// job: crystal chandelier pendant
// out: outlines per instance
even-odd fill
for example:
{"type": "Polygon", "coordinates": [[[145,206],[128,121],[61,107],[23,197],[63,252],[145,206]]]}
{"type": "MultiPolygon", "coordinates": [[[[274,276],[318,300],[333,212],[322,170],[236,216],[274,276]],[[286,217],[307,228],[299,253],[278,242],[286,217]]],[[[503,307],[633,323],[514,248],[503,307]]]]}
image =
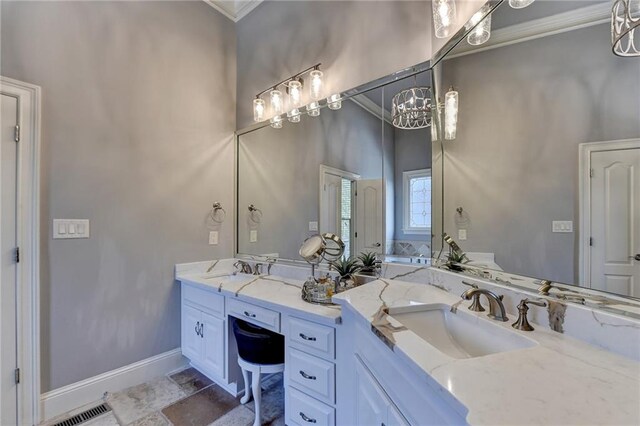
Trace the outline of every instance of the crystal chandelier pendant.
{"type": "Polygon", "coordinates": [[[614,54],[623,57],[629,57],[640,56],[640,0],[618,0],[613,4],[611,20],[612,48],[614,54]]]}
{"type": "Polygon", "coordinates": [[[392,100],[392,122],[394,127],[402,129],[418,129],[427,127],[431,125],[432,112],[431,95],[431,87],[415,87],[403,90],[395,95],[392,100]]]}

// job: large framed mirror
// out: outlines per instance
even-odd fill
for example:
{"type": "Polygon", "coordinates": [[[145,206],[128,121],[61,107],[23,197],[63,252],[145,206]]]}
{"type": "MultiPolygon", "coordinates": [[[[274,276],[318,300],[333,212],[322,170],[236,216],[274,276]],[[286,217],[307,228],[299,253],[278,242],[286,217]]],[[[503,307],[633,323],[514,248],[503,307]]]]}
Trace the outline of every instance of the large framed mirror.
{"type": "Polygon", "coordinates": [[[508,1],[490,3],[497,8],[483,19],[480,14],[455,41],[454,46],[433,68],[439,93],[457,92],[457,119],[454,137],[446,138],[443,131],[433,149],[443,164],[443,197],[434,199],[434,210],[442,211],[443,231],[452,237],[469,258],[457,269],[513,283],[527,283],[543,292],[553,288],[572,291],[570,285],[636,298],[640,297],[640,57],[625,58],[613,55],[611,45],[611,1],[542,1],[538,0],[521,9],[511,8],[508,1]]]}
{"type": "Polygon", "coordinates": [[[432,201],[431,133],[432,81],[428,64],[419,64],[414,67],[343,93],[340,104],[322,107],[315,116],[304,115],[298,123],[284,122],[280,129],[261,124],[237,133],[237,254],[299,261],[299,245],[312,234],[332,232],[345,242],[345,257],[356,257],[363,253],[375,253],[380,260],[426,264],[432,256],[432,201]]]}

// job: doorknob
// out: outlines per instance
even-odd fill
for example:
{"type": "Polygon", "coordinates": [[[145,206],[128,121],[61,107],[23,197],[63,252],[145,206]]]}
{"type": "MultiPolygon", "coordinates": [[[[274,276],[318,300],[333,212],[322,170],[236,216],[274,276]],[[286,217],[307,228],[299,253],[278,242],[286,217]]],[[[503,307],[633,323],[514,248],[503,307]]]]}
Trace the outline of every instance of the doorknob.
{"type": "Polygon", "coordinates": [[[374,247],[380,247],[381,245],[382,244],[378,242],[378,243],[373,244],[374,247]]]}
{"type": "Polygon", "coordinates": [[[629,256],[630,259],[635,259],[636,261],[640,261],[640,254],[636,254],[635,256],[629,256]]]}

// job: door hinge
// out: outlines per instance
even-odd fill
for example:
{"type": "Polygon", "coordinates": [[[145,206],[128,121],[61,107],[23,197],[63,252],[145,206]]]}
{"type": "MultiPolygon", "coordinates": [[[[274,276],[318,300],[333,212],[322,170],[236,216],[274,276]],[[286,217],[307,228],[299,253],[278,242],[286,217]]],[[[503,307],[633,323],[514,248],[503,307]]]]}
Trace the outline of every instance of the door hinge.
{"type": "Polygon", "coordinates": [[[590,168],[589,173],[589,177],[592,178],[594,177],[594,169],[592,168],[590,168]]]}
{"type": "Polygon", "coordinates": [[[18,368],[16,368],[14,372],[15,385],[20,383],[20,369],[18,368]]]}
{"type": "Polygon", "coordinates": [[[593,239],[591,236],[589,239],[589,245],[592,246],[593,246],[593,239]]]}
{"type": "Polygon", "coordinates": [[[16,247],[15,252],[15,262],[18,263],[20,262],[20,251],[19,247],[16,247]]]}
{"type": "Polygon", "coordinates": [[[14,131],[14,136],[15,142],[19,142],[20,140],[20,126],[18,125],[16,125],[14,131]]]}

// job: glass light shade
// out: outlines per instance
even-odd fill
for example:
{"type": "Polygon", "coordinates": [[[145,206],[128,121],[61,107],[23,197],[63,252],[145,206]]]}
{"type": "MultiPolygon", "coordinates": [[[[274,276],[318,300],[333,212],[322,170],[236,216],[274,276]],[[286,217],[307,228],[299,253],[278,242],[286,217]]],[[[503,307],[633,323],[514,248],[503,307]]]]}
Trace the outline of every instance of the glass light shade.
{"type": "Polygon", "coordinates": [[[526,7],[533,3],[536,0],[509,0],[509,4],[512,8],[517,9],[525,8],[526,7]]]}
{"type": "Polygon", "coordinates": [[[282,128],[283,124],[282,121],[283,123],[282,117],[279,115],[275,116],[270,119],[270,126],[273,128],[278,129],[282,128]]]}
{"type": "Polygon", "coordinates": [[[623,57],[636,57],[640,56],[640,0],[616,0],[612,8],[611,34],[612,40],[612,50],[615,55],[623,57]]]}
{"type": "Polygon", "coordinates": [[[341,107],[341,102],[340,95],[338,94],[333,94],[327,98],[327,102],[328,106],[331,110],[339,110],[341,107]]]}
{"type": "Polygon", "coordinates": [[[322,87],[322,83],[323,72],[319,70],[314,70],[309,73],[310,79],[310,96],[312,100],[319,100],[321,96],[322,87]]]}
{"type": "Polygon", "coordinates": [[[309,116],[316,117],[320,115],[320,108],[318,102],[313,101],[308,105],[307,105],[306,109],[309,116]]]}
{"type": "Polygon", "coordinates": [[[474,29],[467,35],[467,42],[471,45],[480,45],[489,40],[491,32],[491,14],[488,14],[491,6],[488,5],[484,6],[472,16],[465,26],[466,29],[474,29]]]}
{"type": "Polygon", "coordinates": [[[432,0],[432,10],[434,31],[437,38],[445,38],[450,36],[452,28],[456,20],[456,9],[455,0],[432,0]]]}
{"type": "Polygon", "coordinates": [[[456,138],[457,125],[458,115],[458,92],[451,88],[445,95],[444,130],[444,136],[445,140],[452,140],[456,138]]]}
{"type": "Polygon", "coordinates": [[[279,115],[282,114],[283,110],[283,100],[281,91],[277,90],[271,90],[270,95],[271,113],[275,115],[279,115]]]}
{"type": "Polygon", "coordinates": [[[294,109],[299,107],[301,103],[302,93],[302,82],[294,80],[288,83],[289,102],[289,107],[294,109]]]}
{"type": "Polygon", "coordinates": [[[265,110],[265,101],[259,98],[257,98],[253,100],[253,107],[254,121],[256,122],[260,122],[264,120],[265,110]]]}
{"type": "Polygon", "coordinates": [[[300,118],[301,119],[299,110],[296,108],[287,113],[287,117],[289,122],[296,123],[300,122],[300,118]]]}

